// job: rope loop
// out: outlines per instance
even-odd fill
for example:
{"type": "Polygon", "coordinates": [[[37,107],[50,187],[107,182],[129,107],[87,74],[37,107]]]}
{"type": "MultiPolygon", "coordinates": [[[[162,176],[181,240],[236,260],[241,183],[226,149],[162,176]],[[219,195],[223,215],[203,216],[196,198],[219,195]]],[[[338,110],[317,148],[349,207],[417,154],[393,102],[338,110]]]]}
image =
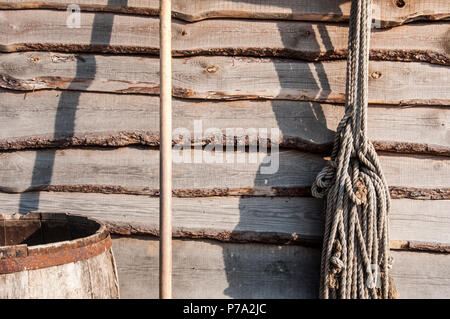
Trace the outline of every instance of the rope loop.
{"type": "Polygon", "coordinates": [[[349,28],[349,36],[346,87],[346,99],[345,114],[338,124],[331,157],[326,166],[318,173],[311,189],[312,195],[318,198],[326,198],[325,213],[325,225],[322,254],[320,296],[324,298],[392,298],[396,296],[393,282],[389,275],[392,262],[389,253],[388,217],[390,208],[390,195],[376,152],[367,135],[369,41],[370,35],[369,22],[370,22],[371,4],[370,0],[352,0],[349,28]],[[375,272],[381,274],[381,286],[373,284],[375,272]]]}

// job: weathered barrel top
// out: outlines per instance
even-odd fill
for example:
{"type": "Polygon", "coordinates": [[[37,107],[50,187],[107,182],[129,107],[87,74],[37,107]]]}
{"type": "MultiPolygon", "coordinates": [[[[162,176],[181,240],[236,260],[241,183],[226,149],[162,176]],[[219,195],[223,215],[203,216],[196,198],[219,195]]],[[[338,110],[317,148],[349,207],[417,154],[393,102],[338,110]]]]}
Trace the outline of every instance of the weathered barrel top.
{"type": "MultiPolygon", "coordinates": [[[[312,182],[330,154],[335,130],[344,113],[347,40],[350,0],[287,1],[263,0],[173,0],[173,117],[174,141],[187,147],[183,153],[191,162],[175,162],[173,167],[174,297],[183,298],[272,298],[316,298],[318,291],[323,214],[321,201],[311,197],[312,182]],[[228,128],[243,128],[244,135],[253,130],[279,128],[279,150],[259,151],[259,158],[279,158],[279,169],[273,174],[264,174],[262,162],[252,162],[254,152],[247,138],[233,150],[232,158],[241,158],[243,162],[208,163],[208,159],[227,156],[221,153],[228,128]],[[182,132],[200,132],[186,137],[182,132]]],[[[159,121],[158,0],[48,0],[42,1],[0,0],[0,139],[0,210],[23,213],[30,211],[67,212],[95,217],[104,222],[112,233],[122,298],[158,297],[158,253],[159,121]],[[70,3],[80,5],[80,27],[68,27],[70,3]]],[[[450,298],[450,279],[450,2],[437,0],[374,0],[374,28],[371,36],[368,128],[391,191],[390,244],[394,261],[392,272],[401,298],[450,298]]]]}
{"type": "Polygon", "coordinates": [[[87,217],[60,213],[45,213],[31,212],[25,215],[19,214],[0,214],[0,298],[119,298],[119,291],[116,267],[111,249],[111,239],[107,228],[97,221],[87,217]]]}

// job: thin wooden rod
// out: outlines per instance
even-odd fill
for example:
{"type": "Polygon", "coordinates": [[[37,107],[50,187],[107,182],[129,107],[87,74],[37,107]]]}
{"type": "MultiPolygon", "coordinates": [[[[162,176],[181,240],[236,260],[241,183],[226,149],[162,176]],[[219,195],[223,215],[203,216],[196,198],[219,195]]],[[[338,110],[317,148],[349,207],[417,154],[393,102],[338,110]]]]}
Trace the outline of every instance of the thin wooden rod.
{"type": "Polygon", "coordinates": [[[172,298],[172,103],[171,48],[171,0],[160,0],[160,91],[160,136],[161,140],[160,149],[160,262],[159,266],[160,284],[160,299],[168,299],[172,298]]]}

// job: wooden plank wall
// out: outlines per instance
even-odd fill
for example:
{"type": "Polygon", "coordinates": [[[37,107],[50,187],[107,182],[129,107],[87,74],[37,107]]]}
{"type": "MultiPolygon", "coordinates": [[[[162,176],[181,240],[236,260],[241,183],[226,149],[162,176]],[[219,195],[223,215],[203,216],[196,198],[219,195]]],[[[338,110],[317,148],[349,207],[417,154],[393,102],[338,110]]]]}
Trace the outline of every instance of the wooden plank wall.
{"type": "MultiPolygon", "coordinates": [[[[311,197],[310,186],[329,155],[335,129],[344,112],[347,30],[350,1],[322,0],[318,1],[232,0],[173,0],[174,128],[194,129],[201,119],[202,131],[194,136],[182,136],[185,148],[179,156],[202,162],[174,163],[174,295],[181,298],[238,297],[317,298],[319,259],[323,219],[321,201],[311,197]],[[254,152],[244,130],[280,128],[279,150],[254,152]],[[218,148],[225,143],[227,128],[242,128],[244,138],[231,154],[244,163],[230,162],[218,148]],[[261,159],[279,157],[279,168],[275,174],[263,174],[261,159]]],[[[157,298],[158,174],[159,127],[158,1],[130,0],[0,0],[0,208],[3,212],[56,211],[84,214],[104,220],[115,235],[114,248],[118,265],[122,298],[157,298]],[[80,28],[67,28],[67,5],[76,3],[81,7],[80,28]]],[[[374,29],[371,38],[369,133],[380,156],[393,198],[390,231],[394,261],[393,272],[402,298],[450,298],[450,32],[450,2],[439,0],[393,1],[376,0],[380,29],[374,29]]],[[[174,135],[174,142],[181,142],[179,132],[174,135]]]]}

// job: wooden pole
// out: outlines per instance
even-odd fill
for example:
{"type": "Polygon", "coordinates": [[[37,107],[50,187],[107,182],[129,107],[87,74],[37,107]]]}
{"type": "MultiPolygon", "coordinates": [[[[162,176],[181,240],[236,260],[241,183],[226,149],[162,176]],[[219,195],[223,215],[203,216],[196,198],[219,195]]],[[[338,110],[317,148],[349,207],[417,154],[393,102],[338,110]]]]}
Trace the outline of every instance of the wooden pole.
{"type": "Polygon", "coordinates": [[[160,197],[160,262],[159,266],[160,276],[160,299],[168,299],[172,298],[172,103],[171,50],[171,0],[160,0],[160,95],[160,197]]]}

